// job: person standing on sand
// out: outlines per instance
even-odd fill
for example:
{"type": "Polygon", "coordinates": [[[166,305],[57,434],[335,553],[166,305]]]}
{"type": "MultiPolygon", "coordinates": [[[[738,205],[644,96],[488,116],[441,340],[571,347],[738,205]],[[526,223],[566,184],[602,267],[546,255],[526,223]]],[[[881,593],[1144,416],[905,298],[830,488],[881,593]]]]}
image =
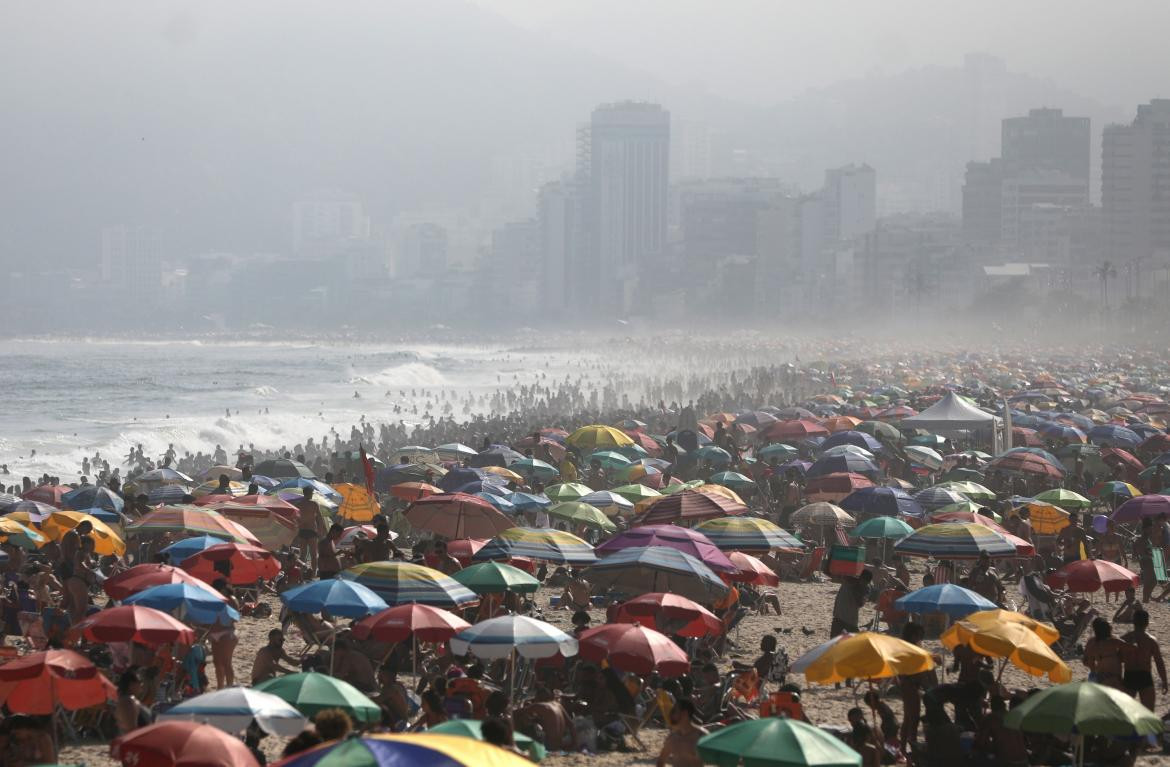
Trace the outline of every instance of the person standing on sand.
{"type": "Polygon", "coordinates": [[[1098,617],[1091,622],[1094,636],[1087,641],[1084,648],[1083,661],[1090,671],[1088,680],[1120,690],[1124,689],[1122,683],[1122,672],[1123,660],[1128,649],[1126,643],[1112,636],[1112,626],[1106,619],[1098,617]]]}
{"type": "Polygon", "coordinates": [[[1130,646],[1125,654],[1125,669],[1123,677],[1123,688],[1148,708],[1153,710],[1156,702],[1156,692],[1150,665],[1156,666],[1160,681],[1162,692],[1166,693],[1168,689],[1166,668],[1157,638],[1148,632],[1149,614],[1143,609],[1134,612],[1133,621],[1134,629],[1123,636],[1122,640],[1130,646]]]}
{"type": "Polygon", "coordinates": [[[707,734],[707,730],[694,722],[695,707],[691,700],[684,698],[675,702],[669,714],[670,731],[664,741],[662,749],[656,761],[656,767],[665,767],[669,765],[676,767],[701,767],[702,761],[697,752],[697,743],[701,737],[707,734]]]}
{"type": "Polygon", "coordinates": [[[318,566],[318,558],[317,541],[321,539],[325,531],[319,505],[313,498],[315,489],[311,486],[307,486],[302,489],[302,497],[291,502],[299,510],[297,541],[299,546],[308,550],[310,558],[310,565],[312,572],[316,573],[318,566]]]}

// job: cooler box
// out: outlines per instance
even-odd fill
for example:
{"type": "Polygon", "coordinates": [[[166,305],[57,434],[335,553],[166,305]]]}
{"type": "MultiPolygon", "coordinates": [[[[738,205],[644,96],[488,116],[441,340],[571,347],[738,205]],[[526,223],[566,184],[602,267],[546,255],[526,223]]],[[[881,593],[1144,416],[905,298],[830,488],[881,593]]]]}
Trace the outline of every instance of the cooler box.
{"type": "Polygon", "coordinates": [[[832,576],[851,577],[859,576],[865,569],[866,550],[864,546],[847,546],[836,544],[830,548],[828,559],[828,574],[832,576]]]}

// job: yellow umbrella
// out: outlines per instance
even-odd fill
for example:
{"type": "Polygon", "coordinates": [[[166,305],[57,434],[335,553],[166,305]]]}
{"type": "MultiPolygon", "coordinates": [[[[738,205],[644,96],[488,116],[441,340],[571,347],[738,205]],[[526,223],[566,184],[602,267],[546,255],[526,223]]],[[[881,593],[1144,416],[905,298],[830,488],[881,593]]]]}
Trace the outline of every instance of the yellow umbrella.
{"type": "Polygon", "coordinates": [[[934,668],[934,663],[929,652],[917,646],[891,636],[870,632],[863,632],[838,641],[831,646],[804,671],[807,681],[827,684],[840,682],[849,679],[871,679],[919,673],[934,668]]]}
{"type": "Polygon", "coordinates": [[[1034,677],[1047,675],[1053,683],[1069,682],[1072,678],[1071,670],[1041,638],[1031,629],[1018,623],[1005,621],[984,626],[970,625],[967,629],[966,645],[976,652],[990,657],[1002,659],[1000,674],[1008,662],[1034,677]]]}
{"type": "Polygon", "coordinates": [[[708,483],[695,488],[698,492],[725,497],[742,505],[747,505],[737,493],[726,486],[708,483]]]}
{"type": "Polygon", "coordinates": [[[634,444],[633,440],[623,432],[610,426],[600,425],[590,425],[578,429],[565,439],[566,443],[581,450],[592,451],[599,449],[630,446],[634,444]]]}
{"type": "Polygon", "coordinates": [[[19,546],[30,549],[42,547],[48,540],[44,535],[30,527],[8,516],[0,517],[0,538],[19,546]]]}
{"type": "Polygon", "coordinates": [[[1034,533],[1045,535],[1054,535],[1069,525],[1069,512],[1065,511],[1054,505],[1042,502],[1031,502],[1025,505],[1029,513],[1028,519],[1034,533]]]}
{"type": "Polygon", "coordinates": [[[1041,640],[1050,645],[1057,641],[1060,637],[1059,631],[1050,623],[1042,622],[1021,613],[1000,609],[978,611],[969,615],[960,622],[954,624],[944,632],[940,638],[941,643],[948,649],[954,649],[957,645],[966,643],[974,628],[983,628],[1005,623],[1012,623],[1024,626],[1035,633],[1041,640]]]}
{"type": "Polygon", "coordinates": [[[42,532],[51,540],[60,541],[68,531],[76,527],[84,521],[90,522],[93,528],[91,535],[95,544],[95,552],[100,555],[124,555],[126,547],[121,537],[105,523],[92,515],[77,511],[59,511],[51,514],[41,525],[42,532]]]}
{"type": "Polygon", "coordinates": [[[365,487],[348,483],[342,483],[332,486],[344,498],[337,511],[337,515],[345,519],[360,522],[369,522],[380,512],[380,507],[376,500],[372,497],[365,487]]]}
{"type": "Polygon", "coordinates": [[[522,484],[525,480],[522,476],[506,468],[498,466],[486,466],[481,470],[504,478],[509,481],[522,484]]]}

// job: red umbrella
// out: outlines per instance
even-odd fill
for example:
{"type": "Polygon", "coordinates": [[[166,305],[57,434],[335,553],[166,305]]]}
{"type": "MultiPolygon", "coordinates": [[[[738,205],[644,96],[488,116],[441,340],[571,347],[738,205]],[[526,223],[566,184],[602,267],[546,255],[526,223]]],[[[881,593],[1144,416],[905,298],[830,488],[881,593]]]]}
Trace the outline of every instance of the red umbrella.
{"type": "Polygon", "coordinates": [[[781,421],[771,424],[764,433],[767,438],[773,441],[787,442],[800,440],[818,436],[826,436],[830,434],[829,430],[820,424],[806,419],[781,421]]]}
{"type": "Polygon", "coordinates": [[[1140,450],[1145,453],[1154,454],[1159,454],[1165,452],[1170,451],[1170,434],[1162,433],[1153,434],[1144,441],[1140,446],[1140,450]]]}
{"type": "Polygon", "coordinates": [[[628,436],[640,447],[647,451],[650,456],[657,457],[661,454],[661,447],[658,442],[648,435],[640,431],[630,430],[625,430],[624,433],[628,436]]]}
{"type": "Polygon", "coordinates": [[[994,459],[989,463],[987,468],[1010,472],[1027,473],[1056,478],[1063,476],[1061,470],[1036,454],[1023,452],[1006,454],[994,459]]]}
{"type": "Polygon", "coordinates": [[[58,485],[39,485],[22,494],[23,499],[44,503],[55,507],[59,509],[63,508],[62,497],[74,489],[70,487],[58,485]]]}
{"type": "Polygon", "coordinates": [[[488,539],[466,538],[459,538],[447,542],[447,550],[450,555],[457,560],[465,567],[471,562],[473,555],[487,544],[488,539]]]}
{"type": "Polygon", "coordinates": [[[724,497],[691,490],[686,490],[657,499],[642,516],[636,520],[635,526],[675,523],[696,522],[731,515],[738,515],[747,511],[746,506],[724,497]]]}
{"type": "Polygon", "coordinates": [[[722,633],[723,625],[718,617],[694,601],[673,593],[648,593],[627,601],[620,606],[616,614],[616,622],[638,623],[648,628],[674,635],[689,637],[716,636],[722,633]]]}
{"type": "Polygon", "coordinates": [[[917,415],[919,412],[905,405],[896,405],[888,408],[877,413],[875,417],[877,420],[888,421],[894,421],[899,420],[917,415]]]}
{"type": "Polygon", "coordinates": [[[727,576],[730,580],[757,585],[770,586],[776,586],[779,582],[779,576],[758,558],[741,552],[734,552],[729,555],[730,561],[738,568],[737,572],[727,576]]]}
{"type": "Polygon", "coordinates": [[[300,510],[289,502],[275,495],[254,494],[234,497],[226,502],[235,505],[250,506],[274,509],[295,523],[299,521],[300,510]]]}
{"type": "Polygon", "coordinates": [[[76,710],[102,704],[116,697],[116,690],[88,658],[71,650],[49,650],[17,658],[0,666],[0,704],[6,705],[11,712],[35,715],[51,715],[58,705],[68,710],[76,710]]]}
{"type": "Polygon", "coordinates": [[[1037,431],[1033,429],[1022,427],[1012,427],[1012,443],[1013,447],[1043,447],[1045,443],[1037,431]]]}
{"type": "Polygon", "coordinates": [[[619,623],[599,626],[583,632],[579,638],[579,656],[585,660],[593,662],[607,661],[614,669],[645,675],[655,672],[664,677],[678,677],[690,672],[690,661],[686,653],[667,637],[659,632],[637,624],[619,623]]]}
{"type": "Polygon", "coordinates": [[[836,472],[809,479],[806,484],[805,495],[809,501],[827,501],[834,502],[839,501],[857,490],[875,486],[873,482],[860,474],[836,472]]]}
{"type": "Polygon", "coordinates": [[[1121,465],[1135,472],[1139,472],[1145,469],[1145,465],[1137,458],[1132,454],[1124,449],[1112,447],[1106,447],[1101,450],[1102,459],[1105,463],[1111,466],[1121,465]]]}
{"type": "Polygon", "coordinates": [[[216,727],[195,722],[172,720],[154,724],[134,730],[114,740],[110,747],[110,755],[128,767],[258,767],[258,763],[243,741],[216,727]]]}
{"type": "Polygon", "coordinates": [[[185,644],[193,644],[196,632],[165,612],[139,605],[123,605],[105,609],[86,618],[76,624],[73,629],[79,631],[84,638],[96,642],[136,642],[147,645],[156,645],[174,642],[185,644]]]}
{"type": "Polygon", "coordinates": [[[408,508],[404,516],[416,530],[428,530],[447,538],[492,538],[505,530],[515,527],[515,523],[482,497],[457,492],[432,495],[413,502],[408,508]]]}
{"type": "Polygon", "coordinates": [[[412,637],[422,642],[443,642],[472,625],[450,612],[422,604],[410,603],[389,608],[373,615],[369,616],[354,624],[352,630],[354,636],[360,640],[370,639],[380,642],[400,642],[412,637]]]}
{"type": "Polygon", "coordinates": [[[103,584],[103,588],[112,599],[121,600],[152,586],[176,583],[187,583],[217,593],[205,582],[179,568],[162,564],[141,564],[133,567],[106,580],[103,584]]]}
{"type": "Polygon", "coordinates": [[[415,501],[433,495],[443,493],[442,489],[429,483],[409,481],[392,485],[389,492],[392,496],[407,501],[415,501]]]}
{"type": "Polygon", "coordinates": [[[1081,560],[1066,564],[1048,577],[1046,581],[1051,588],[1063,588],[1073,592],[1093,592],[1103,589],[1106,593],[1120,592],[1137,586],[1140,580],[1137,574],[1117,564],[1104,560],[1081,560]]]}
{"type": "Polygon", "coordinates": [[[274,579],[281,569],[281,564],[271,552],[263,548],[247,544],[225,543],[209,547],[187,558],[180,565],[181,569],[209,584],[224,576],[214,568],[217,563],[226,562],[230,564],[230,582],[234,585],[254,584],[260,578],[268,580],[274,579]]]}

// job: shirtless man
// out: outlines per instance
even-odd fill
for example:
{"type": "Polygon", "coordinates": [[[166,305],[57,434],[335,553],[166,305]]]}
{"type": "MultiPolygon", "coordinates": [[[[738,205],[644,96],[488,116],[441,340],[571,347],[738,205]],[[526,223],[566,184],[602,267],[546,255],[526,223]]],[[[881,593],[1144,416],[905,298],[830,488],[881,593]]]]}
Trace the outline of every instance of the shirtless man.
{"type": "Polygon", "coordinates": [[[283,648],[284,638],[283,632],[279,629],[272,629],[268,635],[268,643],[258,651],[252,668],[251,677],[253,686],[282,674],[294,673],[293,669],[282,667],[279,662],[284,661],[295,667],[297,661],[286,653],[283,648]]]}
{"type": "Polygon", "coordinates": [[[990,558],[987,552],[982,552],[976,564],[971,570],[968,576],[969,585],[970,589],[998,605],[1004,605],[1004,588],[995,570],[990,563],[990,558]]]}
{"type": "Polygon", "coordinates": [[[317,543],[318,577],[322,580],[335,577],[342,569],[337,553],[337,544],[344,532],[344,527],[340,524],[335,522],[331,526],[326,536],[317,543]]]}
{"type": "Polygon", "coordinates": [[[692,701],[685,698],[677,701],[671,709],[669,716],[670,731],[664,741],[662,749],[656,761],[656,767],[665,767],[669,764],[675,767],[700,767],[702,763],[697,751],[697,743],[700,738],[707,734],[707,730],[694,722],[695,707],[692,701]]]}
{"type": "Polygon", "coordinates": [[[372,664],[367,656],[355,650],[346,638],[338,638],[335,643],[332,675],[349,683],[364,693],[369,693],[377,689],[376,675],[372,664]]]}
{"type": "Polygon", "coordinates": [[[590,591],[590,585],[578,572],[574,570],[560,598],[559,608],[572,611],[587,610],[591,608],[590,591]]]}
{"type": "Polygon", "coordinates": [[[1079,523],[1079,514],[1074,513],[1069,516],[1069,525],[1062,529],[1058,535],[1058,542],[1062,545],[1063,561],[1067,563],[1080,560],[1082,545],[1087,555],[1090,551],[1090,540],[1084,530],[1079,523]]]}
{"type": "Polygon", "coordinates": [[[1130,646],[1125,654],[1125,669],[1123,677],[1124,689],[1139,700],[1146,707],[1153,710],[1156,700],[1156,694],[1151,668],[1151,662],[1156,666],[1163,694],[1167,692],[1167,675],[1164,660],[1156,637],[1147,632],[1149,621],[1149,614],[1145,610],[1135,611],[1133,618],[1134,630],[1125,634],[1121,639],[1130,646]]]}
{"type": "Polygon", "coordinates": [[[1122,680],[1122,670],[1124,654],[1127,650],[1127,644],[1112,635],[1112,627],[1108,620],[1098,617],[1091,622],[1094,636],[1087,641],[1084,648],[1083,661],[1090,671],[1090,680],[1119,690],[1123,689],[1122,680]]]}
{"type": "Polygon", "coordinates": [[[302,488],[302,497],[291,502],[299,510],[298,532],[297,536],[298,546],[308,550],[312,572],[316,573],[318,566],[318,559],[317,542],[325,532],[319,505],[313,500],[314,490],[312,486],[302,488]]]}
{"type": "Polygon", "coordinates": [[[526,704],[516,712],[518,722],[524,722],[529,725],[538,724],[543,731],[545,747],[550,751],[573,751],[576,747],[576,731],[571,718],[561,703],[555,699],[552,692],[546,687],[541,685],[536,688],[535,700],[526,704]]]}

